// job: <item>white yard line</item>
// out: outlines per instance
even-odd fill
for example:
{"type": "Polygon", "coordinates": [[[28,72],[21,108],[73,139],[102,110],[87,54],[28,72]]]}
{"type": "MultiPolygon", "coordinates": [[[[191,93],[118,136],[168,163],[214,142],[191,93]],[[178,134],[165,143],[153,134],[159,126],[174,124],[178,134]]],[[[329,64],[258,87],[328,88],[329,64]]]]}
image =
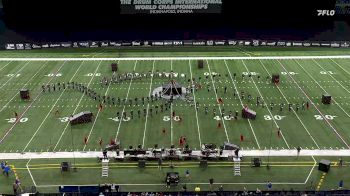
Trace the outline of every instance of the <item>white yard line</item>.
{"type": "MultiPolygon", "coordinates": [[[[171,135],[170,133],[171,139],[171,145],[175,144],[173,142],[173,118],[172,114],[173,108],[173,104],[171,101],[170,106],[170,131],[171,135]]],[[[170,68],[171,72],[173,69],[172,64],[173,66],[173,62],[171,59],[171,70],[170,68]]],[[[171,79],[172,77],[174,75],[171,75],[171,79]]]]}
{"type": "MultiPolygon", "coordinates": [[[[58,141],[57,142],[53,150],[54,151],[55,151],[63,136],[67,128],[70,124],[70,122],[68,121],[65,127],[60,136],[58,141]]],[[[89,82],[87,85],[87,89],[89,87],[93,79],[96,74],[96,73],[100,66],[102,62],[103,61],[100,61],[97,67],[94,72],[94,73],[89,82]]],[[[84,93],[80,98],[80,99],[73,112],[72,111],[73,115],[79,107],[80,104],[84,96],[84,93]]]]}
{"type": "MultiPolygon", "coordinates": [[[[14,75],[16,75],[22,71],[30,62],[31,61],[27,61],[18,71],[16,71],[14,75]]],[[[2,88],[10,81],[14,78],[16,77],[14,76],[10,77],[9,78],[5,83],[4,83],[0,86],[0,90],[2,88]]]]}
{"type": "MultiPolygon", "coordinates": [[[[291,109],[299,121],[310,137],[314,143],[317,147],[319,149],[320,149],[319,145],[317,143],[305,125],[300,118],[299,115],[295,112],[294,108],[291,108],[291,109]]],[[[289,101],[281,90],[279,86],[277,85],[275,85],[278,90],[287,103],[287,104],[291,103],[289,101]]],[[[272,77],[270,73],[265,66],[261,60],[259,60],[261,64],[267,73],[268,73],[269,77],[272,77]]],[[[295,80],[294,82],[296,83],[295,80]]]]}
{"type": "MultiPolygon", "coordinates": [[[[129,86],[127,92],[127,96],[126,94],[125,102],[122,104],[124,104],[122,111],[120,115],[124,115],[123,114],[125,110],[126,105],[125,104],[127,103],[125,103],[128,100],[129,94],[131,87],[133,79],[133,77],[130,81],[129,86]]],[[[122,121],[121,117],[119,120],[119,122],[116,135],[114,140],[116,141],[119,134],[122,121]]],[[[137,70],[136,69],[136,65],[137,67],[138,60],[136,60],[134,66],[133,71],[137,70]]]]}
{"type": "Polygon", "coordinates": [[[205,56],[183,57],[133,57],[111,58],[0,58],[0,61],[85,61],[115,61],[119,60],[122,61],[127,60],[125,61],[136,60],[191,60],[251,60],[268,59],[273,60],[282,59],[327,59],[331,58],[338,59],[350,59],[350,55],[327,55],[323,56],[261,56],[257,57],[245,56],[238,56],[240,57],[232,56],[225,56],[211,57],[205,56]]]}
{"type": "MultiPolygon", "coordinates": [[[[333,78],[335,77],[331,75],[333,74],[328,74],[328,76],[330,76],[333,80],[334,81],[340,85],[346,92],[350,93],[350,91],[345,87],[335,78],[333,78]]],[[[328,71],[322,67],[315,59],[311,59],[324,71],[328,71]]]]}
{"type": "MultiPolygon", "coordinates": [[[[256,84],[252,76],[251,79],[258,92],[262,99],[264,103],[266,103],[264,98],[256,84]]],[[[266,108],[268,111],[273,121],[276,126],[276,128],[280,127],[277,123],[274,117],[272,116],[274,116],[270,110],[269,107],[266,107],[266,108]]],[[[283,133],[282,129],[280,132],[283,139],[288,149],[290,149],[290,147],[285,138],[283,134],[283,133]]],[[[243,59],[242,62],[248,73],[250,72],[245,63],[243,59]]]]}
{"type": "MultiPolygon", "coordinates": [[[[26,87],[31,80],[43,69],[48,62],[46,61],[38,70],[25,84],[21,87],[22,89],[26,87]]],[[[2,107],[0,110],[0,113],[6,108],[8,104],[10,104],[13,99],[18,96],[19,92],[18,90],[17,93],[3,106],[2,107]]]]}
{"type": "Polygon", "coordinates": [[[9,62],[4,65],[4,66],[0,68],[0,72],[1,71],[11,63],[13,61],[9,61],[9,62]]]}
{"type": "MultiPolygon", "coordinates": [[[[224,60],[224,62],[230,76],[232,83],[234,86],[234,88],[238,97],[242,107],[244,107],[243,101],[242,100],[239,94],[238,89],[234,80],[233,79],[232,75],[228,67],[226,60],[224,60]]],[[[253,135],[258,147],[258,149],[260,149],[260,145],[255,134],[253,127],[251,123],[250,119],[247,119],[251,130],[253,134],[253,135]]]]}
{"type": "MultiPolygon", "coordinates": [[[[100,108],[97,113],[92,126],[89,132],[87,139],[87,143],[85,144],[84,145],[83,150],[84,152],[87,145],[88,141],[89,143],[90,137],[91,135],[93,130],[98,118],[101,111],[100,108]]],[[[107,96],[108,92],[110,88],[110,84],[111,86],[112,81],[110,81],[106,90],[104,96],[107,96]]],[[[118,63],[119,65],[119,60],[118,63]]]]}
{"type": "MultiPolygon", "coordinates": [[[[209,62],[210,61],[206,60],[208,67],[210,75],[210,76],[212,83],[214,94],[215,92],[216,99],[215,101],[217,102],[219,97],[218,96],[216,92],[216,88],[214,83],[213,76],[211,73],[212,73],[210,67],[209,62]]],[[[227,142],[230,142],[227,131],[225,123],[225,120],[222,118],[221,120],[223,124],[227,140],[227,142]]],[[[222,115],[222,112],[220,104],[216,104],[219,108],[220,116],[222,115]]]]}
{"type": "MultiPolygon", "coordinates": [[[[52,111],[55,107],[58,102],[66,90],[67,89],[63,89],[63,91],[62,91],[57,99],[47,114],[41,122],[41,123],[35,132],[32,136],[31,138],[23,149],[22,152],[24,152],[30,144],[38,132],[41,128],[42,126],[46,121],[46,120],[51,113],[52,111]]],[[[77,70],[75,72],[71,79],[68,81],[71,82],[78,72],[79,71],[81,67],[84,62],[83,60],[82,62],[79,66],[77,70]]]]}
{"type": "Polygon", "coordinates": [[[345,72],[349,75],[350,75],[349,71],[348,71],[345,69],[338,63],[332,59],[330,59],[331,61],[337,65],[345,72]]]}
{"type": "MultiPolygon", "coordinates": [[[[200,130],[198,115],[198,110],[197,112],[196,105],[197,103],[196,98],[195,91],[193,91],[194,101],[194,105],[195,103],[194,107],[196,115],[197,130],[199,142],[200,146],[199,144],[199,148],[201,148],[202,144],[200,130]]],[[[192,71],[191,62],[189,59],[189,66],[191,78],[193,78],[192,71]]],[[[192,86],[194,85],[193,80],[191,80],[192,86]]]]}
{"type": "MultiPolygon", "coordinates": [[[[315,79],[300,63],[296,60],[295,61],[307,74],[324,92],[328,94],[328,93],[315,79]]],[[[335,99],[334,96],[332,100],[349,118],[350,116],[340,105],[335,99]]]]}
{"type": "Polygon", "coordinates": [[[277,60],[281,66],[287,73],[288,76],[293,80],[294,84],[298,85],[297,86],[304,95],[310,102],[322,117],[324,120],[331,128],[347,147],[350,148],[350,147],[341,136],[338,132],[324,115],[318,108],[306,93],[294,79],[287,71],[287,70],[279,60],[277,60]]]}
{"type": "MultiPolygon", "coordinates": [[[[149,108],[149,102],[147,105],[146,118],[144,126],[144,131],[143,135],[142,148],[144,148],[145,139],[146,135],[147,125],[148,116],[149,108]]],[[[152,89],[153,77],[154,69],[155,61],[153,61],[152,71],[151,80],[149,92],[149,96],[151,95],[152,89]]]]}
{"type": "MultiPolygon", "coordinates": [[[[19,118],[20,120],[32,106],[41,95],[42,94],[42,90],[25,109],[20,115],[19,118]]],[[[8,130],[6,130],[5,134],[0,140],[0,144],[2,143],[7,136],[13,129],[17,124],[20,121],[16,121],[8,130]]],[[[55,73],[56,74],[58,73],[66,62],[65,60],[60,67],[59,67],[55,73]]],[[[46,85],[50,83],[53,79],[55,77],[51,77],[51,78],[46,84],[46,85]]]]}

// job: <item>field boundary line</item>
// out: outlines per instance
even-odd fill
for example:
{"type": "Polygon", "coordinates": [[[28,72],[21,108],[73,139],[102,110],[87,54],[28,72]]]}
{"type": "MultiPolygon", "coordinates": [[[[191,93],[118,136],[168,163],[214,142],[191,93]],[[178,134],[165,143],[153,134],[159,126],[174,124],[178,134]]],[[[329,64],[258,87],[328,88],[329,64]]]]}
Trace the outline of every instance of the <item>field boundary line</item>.
{"type": "Polygon", "coordinates": [[[350,149],[350,147],[338,132],[328,120],[325,116],[318,108],[315,104],[306,93],[295,80],[290,74],[284,66],[279,60],[277,60],[281,66],[285,71],[289,77],[290,77],[300,90],[306,97],[315,108],[322,117],[324,120],[332,129],[338,136],[341,140],[347,147],[348,148],[350,149]]]}
{"type": "Polygon", "coordinates": [[[29,164],[31,160],[30,158],[26,164],[26,167],[31,178],[34,185],[35,186],[37,187],[37,185],[31,172],[29,168],[29,164]]]}
{"type": "MultiPolygon", "coordinates": [[[[90,130],[87,138],[87,142],[84,144],[83,151],[85,151],[85,149],[90,139],[90,137],[91,135],[97,120],[101,111],[101,109],[99,109],[97,113],[92,126],[90,130]]],[[[108,86],[104,94],[105,97],[108,93],[110,86],[112,82],[111,79],[108,84],[108,86]]],[[[118,63],[119,65],[119,60],[118,63]]]]}
{"type": "MultiPolygon", "coordinates": [[[[21,114],[20,114],[18,119],[21,119],[24,115],[31,107],[40,96],[41,96],[42,92],[41,90],[39,93],[33,100],[25,109],[21,114]]],[[[9,129],[5,131],[5,135],[0,139],[0,143],[1,145],[3,141],[7,136],[13,129],[17,124],[20,121],[15,121],[15,122],[9,129]]],[[[65,60],[60,67],[59,67],[55,73],[56,74],[58,73],[66,62],[65,60]]],[[[46,85],[50,83],[54,78],[55,77],[51,77],[51,78],[47,83],[46,81],[46,85]]]]}
{"type": "Polygon", "coordinates": [[[134,60],[255,60],[265,60],[263,59],[270,60],[274,60],[299,59],[327,59],[331,58],[336,59],[350,59],[350,55],[323,55],[319,56],[261,56],[257,57],[247,56],[224,56],[210,57],[206,56],[180,57],[122,57],[118,58],[118,57],[111,58],[105,57],[107,58],[0,58],[0,61],[85,61],[105,61],[118,60],[122,61],[127,60],[127,61],[134,60]]]}
{"type": "Polygon", "coordinates": [[[314,162],[314,164],[309,173],[304,183],[306,184],[308,181],[314,169],[317,164],[317,162],[314,157],[315,156],[311,156],[314,162]]]}
{"type": "MultiPolygon", "coordinates": [[[[195,91],[193,91],[194,101],[195,104],[194,107],[196,115],[197,130],[198,134],[199,142],[200,146],[198,147],[201,148],[202,144],[200,130],[198,115],[198,112],[196,108],[197,101],[196,100],[195,91]]],[[[193,78],[192,71],[191,62],[190,59],[188,63],[189,65],[191,78],[193,78]]],[[[194,85],[193,80],[191,80],[192,87],[194,85]]]]}
{"type": "MultiPolygon", "coordinates": [[[[296,117],[299,121],[310,137],[316,146],[316,147],[320,149],[319,145],[317,143],[305,125],[302,121],[299,116],[295,111],[293,107],[291,109],[295,115],[296,117]]],[[[284,94],[278,85],[275,85],[278,90],[283,97],[287,102],[287,104],[291,103],[289,101],[284,94]]],[[[272,77],[270,73],[267,69],[266,67],[261,60],[259,61],[267,73],[268,73],[269,77],[272,77]]],[[[278,62],[280,63],[279,60],[278,62]]]]}
{"type": "MultiPolygon", "coordinates": [[[[19,153],[21,152],[15,153],[0,153],[0,157],[4,160],[17,160],[40,159],[62,159],[67,158],[71,159],[73,157],[73,153],[75,153],[75,157],[80,159],[91,158],[101,157],[102,155],[100,151],[77,151],[73,152],[69,151],[66,152],[62,151],[58,151],[56,152],[29,152],[19,153]]],[[[239,150],[243,157],[294,157],[298,156],[297,149],[273,150],[265,149],[267,150],[239,150]]],[[[350,149],[326,150],[318,150],[320,149],[312,150],[306,150],[302,149],[300,152],[299,157],[308,157],[312,156],[321,157],[350,157],[350,149]]],[[[108,152],[108,156],[112,157],[116,155],[115,152],[108,152]]],[[[227,152],[224,149],[223,154],[230,155],[235,153],[233,152],[227,152]]],[[[193,154],[199,154],[202,152],[197,150],[198,151],[193,151],[193,154]]]]}
{"type": "MultiPolygon", "coordinates": [[[[124,104],[121,114],[122,116],[125,110],[126,105],[125,104],[127,103],[125,103],[128,99],[129,94],[131,86],[133,80],[133,76],[130,81],[127,93],[124,104]]],[[[117,138],[119,134],[120,129],[122,121],[121,117],[120,119],[119,117],[119,122],[116,135],[115,138],[116,141],[117,139],[117,138]]],[[[135,72],[136,68],[138,61],[136,60],[134,64],[133,72],[134,70],[135,72]]]]}
{"type": "MultiPolygon", "coordinates": [[[[308,76],[321,88],[324,92],[328,94],[328,92],[320,85],[318,81],[314,79],[314,78],[301,64],[296,60],[294,61],[303,69],[305,73],[307,73],[308,76]]],[[[334,97],[333,99],[332,99],[339,108],[349,117],[350,117],[350,116],[340,105],[335,99],[334,97]]]]}
{"type": "MultiPolygon", "coordinates": [[[[39,131],[46,120],[51,113],[52,111],[55,107],[57,103],[60,99],[66,90],[67,89],[63,89],[63,90],[60,95],[56,100],[55,102],[45,117],[42,121],[41,123],[35,132],[32,136],[29,141],[23,149],[22,152],[24,152],[32,141],[38,132],[39,131]]],[[[77,73],[80,69],[82,65],[84,62],[83,60],[82,62],[79,66],[77,70],[75,72],[72,77],[69,81],[70,82],[71,82],[77,73]]]]}
{"type": "Polygon", "coordinates": [[[9,61],[9,62],[4,65],[4,66],[0,68],[0,72],[1,71],[11,63],[13,61],[9,61]]]}
{"type": "MultiPolygon", "coordinates": [[[[145,139],[146,135],[147,128],[147,124],[149,109],[149,104],[150,106],[149,102],[147,105],[146,118],[144,126],[144,131],[142,144],[142,148],[144,148],[145,139]]],[[[155,61],[153,61],[151,80],[149,94],[150,97],[152,90],[153,76],[154,78],[153,72],[154,74],[154,69],[155,61]]]]}
{"type": "MultiPolygon", "coordinates": [[[[262,99],[264,103],[266,103],[264,97],[257,86],[253,78],[254,77],[249,78],[253,81],[253,83],[262,99]]],[[[278,128],[280,127],[276,121],[273,114],[272,113],[268,106],[266,108],[271,116],[272,119],[274,123],[277,127],[278,128]]],[[[288,149],[290,149],[290,147],[283,134],[283,131],[281,130],[280,129],[281,135],[288,149]]],[[[243,59],[242,62],[248,73],[250,73],[250,72],[243,59]]]]}
{"type": "MultiPolygon", "coordinates": [[[[216,100],[215,99],[216,103],[219,99],[218,94],[217,96],[216,88],[214,82],[213,75],[210,73],[212,73],[210,67],[209,62],[210,61],[206,60],[208,67],[210,75],[210,76],[212,83],[214,94],[215,92],[216,100]]],[[[230,143],[230,142],[227,130],[225,123],[224,117],[223,119],[222,117],[221,121],[223,124],[227,140],[228,143],[230,143]]],[[[217,104],[216,104],[219,108],[220,116],[222,116],[222,110],[220,104],[221,103],[217,104]]]]}
{"type": "MultiPolygon", "coordinates": [[[[27,61],[20,69],[15,72],[15,74],[17,74],[23,70],[30,62],[31,61],[27,61]]],[[[3,83],[0,87],[1,90],[8,82],[14,78],[16,77],[14,76],[10,77],[5,83],[3,83]]]]}
{"type": "MultiPolygon", "coordinates": [[[[234,184],[241,185],[246,185],[244,184],[253,185],[266,185],[266,182],[255,182],[257,183],[245,182],[224,182],[222,183],[219,182],[215,183],[212,184],[216,185],[236,185],[234,184]]],[[[164,183],[156,184],[140,184],[134,183],[136,184],[119,184],[117,185],[124,186],[164,186],[164,183]]],[[[59,185],[39,185],[35,187],[42,187],[42,188],[47,187],[51,187],[68,186],[89,186],[89,185],[82,184],[80,185],[71,185],[69,184],[61,185],[57,184],[59,185]]],[[[295,182],[296,183],[290,182],[273,182],[273,184],[282,185],[303,185],[306,183],[300,182],[301,183],[295,182]]],[[[194,185],[209,185],[209,181],[208,183],[197,182],[199,183],[193,182],[189,182],[191,183],[183,183],[181,184],[194,185]]],[[[99,185],[97,184],[90,184],[90,186],[94,186],[99,185]]]]}
{"type": "MultiPolygon", "coordinates": [[[[60,142],[66,130],[70,123],[68,121],[64,129],[59,138],[59,139],[56,144],[53,150],[54,152],[60,142]]],[[[90,85],[93,79],[96,74],[97,70],[98,70],[102,62],[103,61],[100,61],[97,67],[94,72],[94,73],[86,87],[88,88],[90,85]]],[[[74,114],[78,108],[83,97],[84,97],[84,93],[80,98],[80,99],[77,105],[72,113],[74,114]]],[[[74,149],[73,150],[74,152],[74,149]]]]}
{"type": "MultiPolygon", "coordinates": [[[[232,83],[233,84],[239,100],[241,104],[242,107],[244,107],[243,101],[242,100],[239,94],[235,81],[233,79],[231,72],[228,67],[226,60],[224,60],[225,65],[231,79],[232,83]]],[[[255,139],[256,142],[259,149],[261,148],[259,143],[255,134],[255,132],[252,125],[250,121],[250,119],[247,119],[251,130],[255,139]]]]}

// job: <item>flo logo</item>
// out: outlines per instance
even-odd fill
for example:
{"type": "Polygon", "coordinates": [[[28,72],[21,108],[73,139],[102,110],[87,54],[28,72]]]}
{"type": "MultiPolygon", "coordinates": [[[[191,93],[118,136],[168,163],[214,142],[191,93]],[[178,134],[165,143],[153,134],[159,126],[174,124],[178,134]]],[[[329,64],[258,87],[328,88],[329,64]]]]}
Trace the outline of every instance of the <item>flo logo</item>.
{"type": "Polygon", "coordinates": [[[334,16],[335,14],[335,10],[317,10],[318,16],[334,16]]]}

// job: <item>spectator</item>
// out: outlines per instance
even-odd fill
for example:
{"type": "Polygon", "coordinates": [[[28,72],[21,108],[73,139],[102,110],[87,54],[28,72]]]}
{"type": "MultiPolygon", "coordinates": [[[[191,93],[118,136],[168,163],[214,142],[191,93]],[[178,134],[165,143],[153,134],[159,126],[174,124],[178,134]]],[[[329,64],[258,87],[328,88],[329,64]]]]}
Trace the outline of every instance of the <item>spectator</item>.
{"type": "Polygon", "coordinates": [[[195,192],[200,192],[200,187],[197,185],[195,188],[195,192]]]}
{"type": "Polygon", "coordinates": [[[266,185],[269,192],[272,188],[272,184],[269,180],[266,185]]]}
{"type": "Polygon", "coordinates": [[[104,149],[103,152],[103,159],[108,159],[107,154],[107,149],[104,149]]]}
{"type": "Polygon", "coordinates": [[[17,177],[15,180],[15,184],[19,186],[21,185],[19,184],[21,184],[19,179],[17,177]]]}
{"type": "Polygon", "coordinates": [[[343,165],[343,161],[341,157],[339,159],[339,167],[342,167],[343,165]]]}
{"type": "Polygon", "coordinates": [[[190,174],[189,170],[186,170],[185,175],[186,179],[191,180],[190,174]]]}
{"type": "Polygon", "coordinates": [[[8,178],[9,174],[10,170],[11,172],[10,166],[7,165],[7,167],[6,165],[3,172],[8,178]]]}
{"type": "Polygon", "coordinates": [[[3,174],[6,174],[4,172],[5,166],[5,162],[3,161],[1,161],[0,166],[2,170],[3,174]]]}
{"type": "Polygon", "coordinates": [[[166,183],[166,187],[169,188],[170,188],[170,176],[167,176],[166,183]]]}
{"type": "Polygon", "coordinates": [[[187,192],[187,187],[185,183],[182,188],[183,193],[184,192],[187,192]]]}
{"type": "Polygon", "coordinates": [[[13,189],[14,195],[17,195],[18,187],[19,186],[15,183],[13,183],[13,189]]]}
{"type": "Polygon", "coordinates": [[[341,180],[339,181],[339,185],[338,189],[342,189],[343,187],[343,180],[341,180]]]}
{"type": "Polygon", "coordinates": [[[214,179],[212,178],[210,179],[209,180],[210,191],[214,190],[213,189],[213,187],[214,179]]]}
{"type": "Polygon", "coordinates": [[[161,156],[158,160],[158,169],[161,170],[162,168],[162,161],[161,156]]]}
{"type": "Polygon", "coordinates": [[[297,156],[299,156],[300,155],[301,147],[299,147],[301,146],[297,147],[297,156]]]}
{"type": "Polygon", "coordinates": [[[257,186],[256,193],[257,194],[261,195],[262,192],[257,186]]]}

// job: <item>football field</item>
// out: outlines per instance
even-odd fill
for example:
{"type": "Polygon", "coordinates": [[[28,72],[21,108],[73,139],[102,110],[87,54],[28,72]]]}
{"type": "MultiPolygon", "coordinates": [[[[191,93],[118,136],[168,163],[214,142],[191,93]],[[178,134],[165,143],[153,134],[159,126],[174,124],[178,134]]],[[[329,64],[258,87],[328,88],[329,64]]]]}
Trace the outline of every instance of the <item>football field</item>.
{"type": "MultiPolygon", "coordinates": [[[[120,141],[122,149],[141,145],[144,149],[153,148],[156,143],[160,147],[168,148],[172,145],[179,147],[179,137],[184,136],[190,148],[199,150],[202,144],[212,143],[220,147],[225,141],[239,145],[242,150],[294,150],[298,147],[308,150],[327,150],[350,149],[350,139],[350,59],[347,55],[342,58],[329,56],[320,58],[288,57],[268,58],[246,51],[242,51],[243,58],[201,57],[170,57],[155,58],[149,57],[107,58],[83,58],[79,54],[80,59],[68,58],[52,59],[41,56],[34,59],[18,59],[10,57],[0,61],[0,153],[59,152],[89,152],[93,151],[100,152],[102,148],[112,140],[120,141]],[[169,105],[165,99],[151,97],[154,90],[170,82],[175,81],[184,88],[194,88],[188,95],[188,100],[176,99],[169,105]],[[88,110],[94,115],[91,123],[69,126],[69,116],[88,110]],[[100,95],[100,100],[68,85],[73,82],[80,84],[100,95]],[[114,82],[109,80],[113,75],[111,63],[118,63],[117,76],[129,74],[128,78],[114,82]],[[242,119],[241,112],[245,106],[257,113],[255,120],[242,119]],[[30,93],[30,100],[20,100],[20,89],[28,89],[30,93]],[[330,106],[322,103],[322,95],[331,95],[332,99],[330,106]],[[270,80],[273,74],[278,74],[281,81],[274,85],[270,80]],[[204,59],[204,69],[198,68],[198,59],[204,59]],[[103,82],[106,77],[108,82],[103,82]]],[[[314,169],[314,157],[305,157],[306,165],[291,183],[302,182],[310,177],[309,171],[314,169]]],[[[212,168],[211,175],[228,173],[223,167],[216,171],[212,168]]],[[[229,176],[222,176],[222,183],[232,181],[229,176]]],[[[56,184],[54,175],[50,175],[51,182],[44,184],[56,184]]],[[[255,182],[262,185],[267,178],[261,178],[255,182]]],[[[154,179],[149,176],[142,176],[141,180],[154,179]]],[[[124,184],[142,184],[131,180],[124,184]]],[[[36,170],[34,175],[45,175],[36,170]]],[[[123,175],[128,176],[127,171],[120,171],[123,175]]],[[[159,180],[149,180],[157,185],[159,180]]],[[[284,184],[283,188],[289,188],[288,183],[284,184]]],[[[281,177],[280,182],[289,181],[281,177]]],[[[32,57],[21,54],[24,58],[32,57]]],[[[238,184],[240,180],[232,180],[238,184]]],[[[28,172],[24,167],[23,172],[28,172]]],[[[85,184],[91,183],[85,180],[85,184]]]]}
{"type": "Polygon", "coordinates": [[[177,146],[180,136],[185,136],[190,147],[198,149],[202,143],[213,143],[219,146],[226,141],[240,145],[244,149],[292,149],[299,146],[306,149],[331,149],[348,148],[350,134],[347,128],[349,124],[349,86],[350,72],[347,59],[309,59],[305,60],[290,59],[286,60],[206,60],[204,69],[197,69],[197,60],[134,60],[112,61],[23,61],[1,62],[1,114],[2,120],[1,127],[2,133],[1,152],[10,152],[72,151],[72,137],[74,141],[74,151],[100,151],[100,137],[105,145],[112,139],[119,140],[124,148],[141,145],[148,149],[157,144],[162,147],[177,146]],[[191,95],[194,101],[175,100],[170,106],[165,107],[165,100],[147,99],[154,89],[170,82],[174,80],[184,87],[197,86],[191,95]],[[117,61],[119,68],[118,73],[148,74],[147,76],[118,82],[111,82],[101,85],[102,78],[112,76],[110,64],[117,61]],[[80,83],[100,94],[111,98],[103,103],[103,110],[99,109],[99,101],[75,89],[63,87],[64,82],[75,82],[80,83]],[[92,123],[69,127],[68,117],[83,111],[90,111],[95,115],[92,123]],[[245,120],[241,118],[241,111],[244,105],[257,112],[257,120],[245,120]],[[31,101],[21,101],[19,94],[20,89],[30,89],[31,101]],[[323,94],[332,95],[332,105],[325,105],[320,102],[323,94]],[[281,82],[277,85],[271,84],[271,74],[279,74],[281,82]],[[57,86],[55,90],[42,92],[42,85],[53,85],[57,86]],[[125,112],[127,118],[117,117],[118,112],[120,117],[125,112]],[[15,112],[20,117],[16,123],[15,112]],[[88,143],[84,143],[84,137],[88,137],[88,143]],[[222,99],[224,103],[218,104],[218,99],[222,99]],[[239,119],[234,119],[237,110],[239,119]],[[257,97],[260,97],[260,102],[257,106],[257,97]],[[63,85],[58,89],[58,83],[63,85]],[[111,102],[115,97],[115,104],[111,102]],[[162,104],[164,109],[160,110],[162,104]]]}

